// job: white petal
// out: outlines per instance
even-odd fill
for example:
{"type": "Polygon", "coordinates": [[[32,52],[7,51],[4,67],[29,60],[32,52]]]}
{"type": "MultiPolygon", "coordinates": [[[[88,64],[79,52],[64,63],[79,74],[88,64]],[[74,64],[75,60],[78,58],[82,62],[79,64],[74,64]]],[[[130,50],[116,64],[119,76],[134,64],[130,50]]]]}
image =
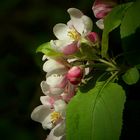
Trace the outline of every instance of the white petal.
{"type": "Polygon", "coordinates": [[[92,21],[88,16],[83,15],[82,18],[84,25],[84,26],[85,33],[89,33],[88,32],[92,31],[93,22],[92,21]]]}
{"type": "Polygon", "coordinates": [[[44,120],[42,123],[43,128],[46,129],[52,129],[54,126],[52,122],[50,121],[52,121],[51,118],[51,114],[49,114],[44,120]]]}
{"type": "Polygon", "coordinates": [[[64,65],[52,59],[50,59],[44,63],[43,68],[44,71],[49,73],[50,72],[62,69],[66,69],[64,65]]]}
{"type": "Polygon", "coordinates": [[[49,93],[49,87],[47,83],[45,82],[47,81],[42,81],[40,85],[43,93],[46,95],[50,94],[49,93]]]}
{"type": "Polygon", "coordinates": [[[71,19],[68,24],[72,24],[70,25],[74,26],[75,29],[81,34],[82,34],[84,30],[84,26],[83,22],[81,18],[82,18],[83,14],[79,9],[74,8],[70,8],[69,7],[68,12],[70,15],[71,19]]]}
{"type": "Polygon", "coordinates": [[[71,18],[80,18],[84,15],[83,14],[79,9],[73,8],[69,8],[67,11],[69,14],[71,18]]]}
{"type": "Polygon", "coordinates": [[[52,97],[48,96],[41,96],[40,99],[41,103],[46,106],[51,107],[49,108],[53,107],[53,105],[55,101],[56,100],[52,97]]]}
{"type": "Polygon", "coordinates": [[[64,89],[60,88],[56,88],[52,87],[54,88],[50,88],[50,96],[57,96],[63,93],[64,91],[64,89]]]}
{"type": "Polygon", "coordinates": [[[65,134],[65,132],[66,126],[65,121],[60,122],[57,126],[57,127],[54,128],[54,135],[58,137],[59,136],[61,136],[65,134]]]}
{"type": "Polygon", "coordinates": [[[35,121],[42,123],[46,117],[47,117],[50,112],[50,108],[43,105],[39,105],[41,106],[36,107],[31,114],[31,118],[35,121]]]}
{"type": "Polygon", "coordinates": [[[69,28],[66,24],[60,23],[58,24],[56,24],[53,29],[54,35],[60,40],[62,40],[69,39],[68,33],[69,29],[69,28]]]}
{"type": "Polygon", "coordinates": [[[64,134],[60,136],[55,136],[54,134],[54,130],[55,130],[62,124],[59,124],[55,126],[51,131],[46,140],[67,140],[65,138],[65,134],[64,134]]]}
{"type": "Polygon", "coordinates": [[[56,112],[60,112],[61,114],[65,116],[65,113],[67,104],[64,102],[66,101],[64,101],[60,99],[60,100],[55,101],[54,106],[54,108],[56,112]]]}
{"type": "Polygon", "coordinates": [[[43,55],[42,60],[43,61],[47,59],[48,57],[45,55],[43,55]]]}
{"type": "Polygon", "coordinates": [[[104,21],[105,20],[101,19],[97,21],[96,24],[99,28],[103,30],[104,28],[104,21]]]}
{"type": "MultiPolygon", "coordinates": [[[[47,77],[46,81],[49,86],[52,87],[60,88],[63,83],[63,82],[65,82],[65,76],[58,74],[52,74],[51,76],[47,77]]],[[[65,84],[67,83],[64,83],[65,84]]]]}
{"type": "Polygon", "coordinates": [[[76,30],[78,33],[83,34],[84,30],[84,24],[81,18],[80,19],[72,18],[71,21],[73,26],[76,30]]]}

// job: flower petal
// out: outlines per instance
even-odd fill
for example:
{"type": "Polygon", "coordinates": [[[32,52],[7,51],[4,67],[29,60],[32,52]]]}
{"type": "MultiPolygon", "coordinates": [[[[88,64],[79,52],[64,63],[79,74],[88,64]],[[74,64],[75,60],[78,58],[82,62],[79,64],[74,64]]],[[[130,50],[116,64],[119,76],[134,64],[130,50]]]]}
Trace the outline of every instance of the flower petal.
{"type": "Polygon", "coordinates": [[[68,23],[68,25],[70,25],[74,27],[80,34],[82,34],[84,30],[84,26],[83,22],[81,18],[82,18],[83,14],[79,9],[74,8],[70,8],[67,10],[69,14],[71,19],[68,23]]]}
{"type": "MultiPolygon", "coordinates": [[[[63,135],[58,137],[54,135],[54,129],[57,129],[54,127],[51,131],[49,135],[48,135],[46,140],[66,140],[65,136],[63,135]]],[[[57,125],[56,127],[58,127],[57,125]]]]}
{"type": "Polygon", "coordinates": [[[92,18],[90,18],[87,16],[83,15],[82,18],[84,25],[84,33],[88,33],[88,32],[92,31],[93,23],[91,19],[92,18]]]}
{"type": "Polygon", "coordinates": [[[65,46],[63,49],[63,53],[66,55],[71,55],[77,52],[79,49],[77,46],[77,42],[74,42],[70,44],[65,46]]]}
{"type": "Polygon", "coordinates": [[[61,136],[65,134],[65,132],[66,126],[65,121],[60,122],[57,126],[57,127],[54,128],[54,135],[58,137],[59,136],[61,136]]]}
{"type": "Polygon", "coordinates": [[[67,11],[69,14],[71,18],[80,18],[84,15],[83,14],[79,9],[73,8],[69,8],[67,11]]]}
{"type": "Polygon", "coordinates": [[[61,62],[56,61],[52,59],[50,59],[46,61],[43,66],[43,70],[48,73],[56,71],[58,71],[63,70],[61,71],[66,70],[65,64],[64,66],[61,62]]]}
{"type": "Polygon", "coordinates": [[[55,101],[54,106],[54,110],[57,112],[61,113],[61,114],[64,118],[66,109],[67,104],[64,102],[66,101],[64,101],[60,99],[60,100],[55,101]]]}
{"type": "Polygon", "coordinates": [[[48,96],[42,96],[41,95],[40,100],[42,104],[51,108],[52,108],[55,101],[56,100],[52,97],[48,96]]]}
{"type": "Polygon", "coordinates": [[[50,94],[49,93],[49,87],[47,83],[45,82],[47,81],[42,81],[40,85],[43,93],[46,95],[50,94]]]}
{"type": "Polygon", "coordinates": [[[53,122],[52,124],[51,114],[51,112],[44,120],[42,123],[42,127],[45,129],[52,129],[54,126],[53,122]]]}
{"type": "Polygon", "coordinates": [[[64,75],[56,74],[52,74],[52,75],[47,77],[46,81],[47,83],[50,87],[59,88],[64,88],[65,87],[67,83],[66,76],[64,75]]]}
{"type": "Polygon", "coordinates": [[[69,28],[66,24],[60,23],[58,24],[56,24],[53,29],[54,35],[60,40],[62,40],[69,39],[68,33],[69,29],[69,28]]]}
{"type": "Polygon", "coordinates": [[[96,24],[99,28],[103,30],[104,28],[104,19],[101,19],[97,21],[96,24]]]}
{"type": "Polygon", "coordinates": [[[57,96],[63,93],[64,89],[60,88],[56,88],[52,87],[51,89],[50,87],[50,96],[57,96]]]}
{"type": "Polygon", "coordinates": [[[50,112],[50,108],[46,106],[42,105],[41,105],[37,107],[36,107],[31,114],[31,118],[35,121],[42,123],[49,114],[50,112]]]}

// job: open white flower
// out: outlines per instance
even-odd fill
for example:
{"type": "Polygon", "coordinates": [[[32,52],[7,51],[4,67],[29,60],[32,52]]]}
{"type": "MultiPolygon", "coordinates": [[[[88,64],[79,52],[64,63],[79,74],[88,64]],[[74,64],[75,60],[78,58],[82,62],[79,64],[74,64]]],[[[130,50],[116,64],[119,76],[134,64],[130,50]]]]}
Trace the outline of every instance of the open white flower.
{"type": "Polygon", "coordinates": [[[59,94],[63,93],[65,87],[67,83],[66,74],[68,70],[67,62],[63,60],[58,60],[50,59],[46,61],[43,66],[43,69],[46,73],[47,71],[46,77],[46,81],[42,81],[41,84],[41,88],[44,94],[47,95],[53,96],[56,95],[61,95],[59,94]]]}
{"type": "Polygon", "coordinates": [[[53,128],[58,124],[64,119],[65,119],[66,104],[65,101],[64,101],[60,99],[60,100],[55,101],[54,105],[55,104],[53,107],[55,108],[51,109],[49,106],[43,105],[41,105],[35,108],[33,111],[31,115],[31,117],[33,120],[41,123],[44,129],[51,129],[53,128]]]}
{"type": "Polygon", "coordinates": [[[75,53],[78,49],[78,45],[77,44],[79,40],[83,37],[85,37],[87,33],[91,32],[92,28],[92,20],[81,12],[79,9],[73,8],[69,8],[68,11],[69,14],[71,19],[68,21],[67,25],[62,23],[56,24],[53,29],[53,31],[58,40],[52,41],[51,42],[52,47],[56,50],[62,52],[67,55],[67,54],[71,54],[75,53]]]}
{"type": "Polygon", "coordinates": [[[56,96],[54,95],[59,95],[64,92],[66,84],[67,84],[67,80],[65,75],[62,75],[58,73],[59,74],[55,74],[49,75],[51,76],[46,75],[46,81],[42,81],[41,83],[41,87],[42,91],[45,95],[56,96]]]}

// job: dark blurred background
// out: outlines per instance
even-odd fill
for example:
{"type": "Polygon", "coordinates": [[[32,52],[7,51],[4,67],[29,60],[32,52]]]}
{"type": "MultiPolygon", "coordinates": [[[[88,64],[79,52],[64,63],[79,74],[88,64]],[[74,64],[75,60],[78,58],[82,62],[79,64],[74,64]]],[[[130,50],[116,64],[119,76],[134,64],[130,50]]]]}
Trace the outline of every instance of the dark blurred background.
{"type": "MultiPolygon", "coordinates": [[[[69,20],[69,16],[66,11],[68,8],[73,7],[81,9],[82,11],[93,19],[93,21],[95,20],[91,9],[93,2],[92,0],[26,0],[0,0],[0,132],[1,140],[7,140],[11,139],[18,140],[42,140],[46,138],[47,131],[43,130],[40,124],[35,122],[31,120],[30,115],[33,109],[40,104],[39,98],[42,94],[40,87],[40,82],[45,78],[45,74],[42,70],[43,61],[41,61],[42,57],[42,54],[36,54],[36,48],[41,44],[55,38],[52,31],[53,26],[57,23],[63,22],[65,23],[69,20]]],[[[126,139],[127,136],[131,135],[133,138],[140,128],[139,113],[140,109],[139,105],[139,98],[135,95],[131,96],[131,95],[127,98],[131,100],[126,105],[124,126],[122,135],[122,139],[126,139]],[[134,100],[132,102],[132,96],[134,100]]],[[[136,89],[134,86],[134,90],[136,89]]]]}
{"type": "Polygon", "coordinates": [[[84,13],[93,16],[91,8],[93,1],[91,0],[52,0],[0,0],[0,134],[1,140],[7,140],[11,139],[18,140],[42,140],[46,138],[47,132],[41,128],[41,124],[35,122],[31,120],[30,115],[33,109],[40,104],[39,98],[42,94],[40,87],[40,82],[45,78],[45,74],[42,70],[43,61],[41,61],[42,57],[42,54],[36,54],[36,48],[41,44],[55,38],[52,31],[53,26],[57,23],[63,22],[64,23],[69,20],[69,16],[66,11],[68,8],[73,7],[81,9],[84,13]]]}

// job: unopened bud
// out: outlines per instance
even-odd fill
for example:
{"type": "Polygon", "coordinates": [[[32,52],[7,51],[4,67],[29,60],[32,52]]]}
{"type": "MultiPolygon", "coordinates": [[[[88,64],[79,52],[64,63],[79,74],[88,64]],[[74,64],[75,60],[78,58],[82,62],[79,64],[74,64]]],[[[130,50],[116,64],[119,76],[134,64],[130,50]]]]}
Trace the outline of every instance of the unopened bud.
{"type": "Polygon", "coordinates": [[[99,41],[99,37],[97,33],[95,32],[89,32],[86,37],[89,38],[87,39],[94,43],[97,43],[95,42],[99,41]]]}
{"type": "Polygon", "coordinates": [[[67,76],[68,80],[73,84],[76,85],[80,83],[83,76],[83,72],[82,68],[81,68],[78,66],[74,66],[68,71],[67,76]]]}
{"type": "Polygon", "coordinates": [[[93,12],[95,16],[95,17],[101,19],[99,18],[104,18],[112,9],[115,5],[116,6],[117,3],[116,0],[95,0],[95,1],[92,8],[93,12]]]}

